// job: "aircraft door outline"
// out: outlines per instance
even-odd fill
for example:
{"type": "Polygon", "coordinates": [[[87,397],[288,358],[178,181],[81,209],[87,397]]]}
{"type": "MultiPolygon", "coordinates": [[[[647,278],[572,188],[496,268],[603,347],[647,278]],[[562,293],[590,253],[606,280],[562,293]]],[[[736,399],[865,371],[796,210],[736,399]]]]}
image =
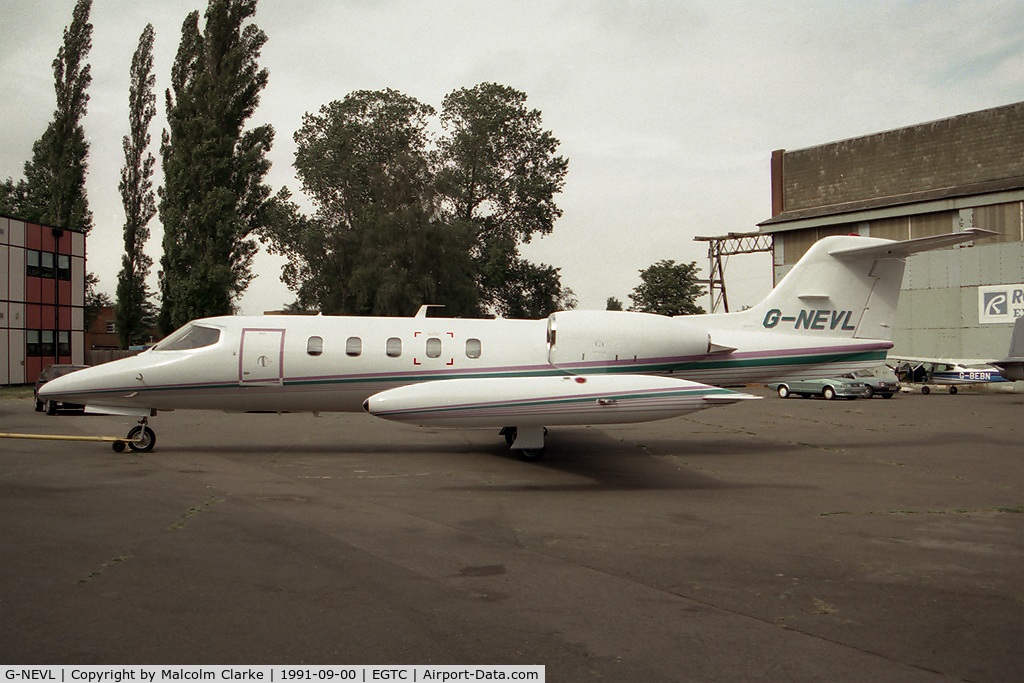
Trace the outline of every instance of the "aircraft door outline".
{"type": "Polygon", "coordinates": [[[452,352],[455,336],[454,332],[443,332],[445,333],[414,331],[413,338],[418,346],[417,351],[413,356],[413,366],[420,366],[427,365],[429,366],[442,364],[451,368],[455,363],[455,358],[452,352]]]}
{"type": "Polygon", "coordinates": [[[245,386],[283,386],[284,343],[285,329],[275,329],[244,328],[241,334],[239,357],[239,384],[245,386]]]}

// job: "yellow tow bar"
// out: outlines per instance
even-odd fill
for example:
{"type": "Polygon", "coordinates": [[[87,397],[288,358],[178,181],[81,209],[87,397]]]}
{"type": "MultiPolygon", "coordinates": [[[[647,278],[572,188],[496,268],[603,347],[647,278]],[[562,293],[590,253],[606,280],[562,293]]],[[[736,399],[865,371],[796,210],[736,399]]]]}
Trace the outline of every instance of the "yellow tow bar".
{"type": "Polygon", "coordinates": [[[145,436],[140,432],[139,438],[131,439],[120,437],[98,436],[57,435],[8,433],[0,433],[0,438],[36,440],[72,441],[95,442],[107,442],[112,443],[114,452],[123,452],[128,443],[140,444],[145,436]]]}

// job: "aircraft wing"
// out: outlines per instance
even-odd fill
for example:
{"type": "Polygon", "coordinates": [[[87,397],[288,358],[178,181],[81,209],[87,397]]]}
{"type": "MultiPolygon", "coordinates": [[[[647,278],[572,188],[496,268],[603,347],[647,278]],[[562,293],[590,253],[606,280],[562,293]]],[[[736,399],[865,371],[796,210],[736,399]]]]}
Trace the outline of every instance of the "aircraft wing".
{"type": "Polygon", "coordinates": [[[907,363],[918,365],[928,363],[935,365],[947,365],[965,367],[974,367],[990,365],[994,363],[992,359],[945,358],[933,357],[920,357],[893,355],[889,354],[886,359],[886,364],[889,365],[907,363]]]}
{"type": "Polygon", "coordinates": [[[563,375],[513,378],[473,378],[441,380],[397,387],[372,395],[364,404],[364,409],[374,416],[389,420],[427,426],[482,428],[515,425],[519,427],[627,423],[658,420],[760,397],[676,378],[641,375],[563,375]]]}

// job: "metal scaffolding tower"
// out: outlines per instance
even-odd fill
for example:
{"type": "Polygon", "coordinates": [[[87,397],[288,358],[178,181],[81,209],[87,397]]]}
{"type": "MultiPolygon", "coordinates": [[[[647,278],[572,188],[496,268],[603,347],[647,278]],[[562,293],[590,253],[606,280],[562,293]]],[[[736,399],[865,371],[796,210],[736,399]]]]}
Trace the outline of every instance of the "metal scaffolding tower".
{"type": "Polygon", "coordinates": [[[708,242],[708,254],[710,265],[709,278],[707,282],[711,299],[711,313],[715,312],[721,304],[725,312],[729,312],[728,302],[724,274],[724,261],[731,255],[774,251],[774,234],[755,232],[747,233],[729,232],[727,236],[708,237],[698,236],[693,240],[708,242]]]}

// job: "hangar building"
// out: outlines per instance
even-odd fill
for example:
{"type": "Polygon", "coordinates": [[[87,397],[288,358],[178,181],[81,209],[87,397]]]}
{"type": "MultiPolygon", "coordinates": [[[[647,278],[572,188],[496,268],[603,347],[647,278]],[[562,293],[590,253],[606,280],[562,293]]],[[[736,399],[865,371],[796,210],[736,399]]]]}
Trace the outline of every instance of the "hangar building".
{"type": "Polygon", "coordinates": [[[1024,101],[928,123],[798,150],[777,150],[771,155],[772,217],[759,225],[761,232],[774,235],[774,274],[776,283],[818,238],[835,234],[857,234],[901,240],[940,234],[976,226],[999,234],[958,247],[915,255],[908,260],[897,315],[893,355],[947,358],[1001,358],[1006,354],[1015,317],[1024,316],[1024,101]]]}
{"type": "Polygon", "coordinates": [[[27,222],[0,215],[0,385],[34,383],[43,367],[49,364],[82,364],[84,359],[84,325],[86,236],[82,233],[27,222]]]}

